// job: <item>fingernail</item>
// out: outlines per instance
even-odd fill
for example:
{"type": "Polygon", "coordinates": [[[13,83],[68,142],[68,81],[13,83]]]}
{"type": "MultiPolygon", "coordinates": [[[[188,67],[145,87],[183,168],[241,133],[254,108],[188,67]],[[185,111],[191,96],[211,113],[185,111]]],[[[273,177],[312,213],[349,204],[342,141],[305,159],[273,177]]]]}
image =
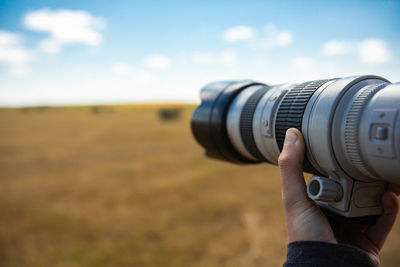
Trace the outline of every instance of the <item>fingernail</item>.
{"type": "Polygon", "coordinates": [[[297,139],[298,138],[296,133],[292,130],[287,130],[286,133],[285,140],[285,144],[295,144],[297,139]]]}

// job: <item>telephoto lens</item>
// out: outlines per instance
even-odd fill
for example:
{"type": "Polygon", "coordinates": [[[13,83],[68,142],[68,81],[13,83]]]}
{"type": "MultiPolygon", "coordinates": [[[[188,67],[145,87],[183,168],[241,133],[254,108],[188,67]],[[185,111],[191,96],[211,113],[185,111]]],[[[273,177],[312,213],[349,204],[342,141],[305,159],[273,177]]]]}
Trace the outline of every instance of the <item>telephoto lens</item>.
{"type": "Polygon", "coordinates": [[[279,155],[282,149],[286,130],[290,128],[296,128],[301,131],[304,137],[306,148],[303,170],[314,175],[307,184],[307,194],[324,210],[327,215],[339,218],[352,218],[361,222],[373,221],[383,211],[380,201],[381,196],[385,191],[388,182],[400,184],[400,118],[399,114],[400,104],[400,83],[393,84],[381,77],[369,75],[311,81],[300,84],[284,84],[271,86],[253,81],[227,81],[211,83],[201,89],[201,103],[194,111],[191,120],[192,132],[199,144],[204,147],[207,156],[239,164],[266,163],[277,164],[279,155]]]}

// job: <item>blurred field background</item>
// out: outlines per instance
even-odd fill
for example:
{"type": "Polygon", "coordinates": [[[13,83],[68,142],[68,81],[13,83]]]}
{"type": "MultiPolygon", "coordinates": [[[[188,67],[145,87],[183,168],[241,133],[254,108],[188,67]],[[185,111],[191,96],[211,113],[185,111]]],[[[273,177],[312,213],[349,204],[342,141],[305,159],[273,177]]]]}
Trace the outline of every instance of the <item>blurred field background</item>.
{"type": "MultiPolygon", "coordinates": [[[[277,167],[265,164],[254,166],[237,166],[204,158],[202,150],[191,136],[189,122],[193,106],[183,106],[181,117],[171,121],[160,121],[157,106],[132,106],[128,105],[68,108],[0,109],[0,266],[245,266],[281,266],[285,257],[287,241],[280,199],[279,173],[277,167]]],[[[400,224],[399,220],[382,253],[382,266],[399,266],[400,224]]]]}

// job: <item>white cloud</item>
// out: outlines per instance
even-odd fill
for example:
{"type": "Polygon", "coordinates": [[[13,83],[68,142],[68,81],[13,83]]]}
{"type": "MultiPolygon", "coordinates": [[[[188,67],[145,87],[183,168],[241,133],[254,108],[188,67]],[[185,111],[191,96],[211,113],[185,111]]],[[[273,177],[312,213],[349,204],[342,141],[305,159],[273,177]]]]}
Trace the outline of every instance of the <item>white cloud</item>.
{"type": "Polygon", "coordinates": [[[203,65],[210,65],[215,63],[216,61],[216,56],[214,53],[208,52],[195,52],[189,57],[191,57],[190,60],[191,61],[196,64],[203,65]]]}
{"type": "Polygon", "coordinates": [[[85,11],[77,11],[64,9],[54,10],[44,8],[39,10],[28,12],[24,18],[24,24],[27,28],[35,31],[46,32],[50,34],[49,38],[41,42],[40,46],[43,51],[50,53],[58,53],[64,45],[73,44],[83,44],[93,46],[98,46],[102,39],[102,37],[99,31],[105,27],[105,20],[102,18],[93,16],[93,15],[85,11]]]}
{"type": "Polygon", "coordinates": [[[112,69],[113,73],[122,78],[128,78],[133,81],[140,82],[145,82],[145,83],[149,82],[153,79],[153,75],[148,71],[141,69],[136,68],[130,64],[128,63],[119,61],[112,64],[112,69]]]}
{"type": "Polygon", "coordinates": [[[232,49],[228,49],[218,52],[195,52],[189,55],[189,62],[194,63],[198,65],[220,65],[227,66],[235,64],[237,61],[237,52],[232,49]]]}
{"type": "Polygon", "coordinates": [[[278,29],[275,25],[271,24],[269,24],[264,27],[264,36],[258,39],[253,43],[253,47],[257,49],[267,50],[276,47],[282,47],[290,45],[293,41],[294,37],[292,32],[288,30],[284,29],[278,29]]]}
{"type": "Polygon", "coordinates": [[[380,39],[366,39],[359,43],[357,47],[358,53],[360,58],[363,63],[372,63],[370,64],[379,63],[384,63],[390,61],[390,53],[384,40],[380,39]]]}
{"type": "Polygon", "coordinates": [[[269,39],[275,44],[279,46],[286,46],[292,43],[293,39],[293,34],[288,30],[282,30],[278,29],[275,25],[271,24],[269,24],[264,27],[264,32],[267,38],[269,39]]]}
{"type": "Polygon", "coordinates": [[[33,57],[32,53],[30,52],[22,46],[23,38],[19,35],[11,32],[0,30],[0,63],[7,65],[10,69],[12,73],[17,74],[23,74],[26,70],[26,65],[33,57]]]}
{"type": "Polygon", "coordinates": [[[316,61],[311,58],[307,57],[296,57],[291,60],[290,65],[292,69],[292,77],[293,75],[294,79],[309,80],[315,79],[319,76],[318,65],[316,61]]]}
{"type": "Polygon", "coordinates": [[[244,41],[249,40],[253,38],[255,34],[254,35],[254,31],[251,27],[245,26],[235,26],[237,27],[233,27],[226,30],[223,35],[225,41],[230,42],[244,41]]]}
{"type": "Polygon", "coordinates": [[[333,56],[345,54],[351,52],[352,48],[353,50],[353,46],[350,42],[346,41],[331,40],[331,41],[326,42],[322,47],[322,53],[327,56],[333,56]]]}
{"type": "Polygon", "coordinates": [[[117,75],[123,76],[132,74],[135,71],[133,67],[129,64],[125,62],[115,62],[112,66],[112,68],[113,72],[117,75]]]}
{"type": "Polygon", "coordinates": [[[143,62],[146,67],[154,69],[165,69],[169,67],[171,63],[170,64],[170,59],[167,57],[162,55],[158,55],[154,54],[155,55],[146,56],[148,57],[144,58],[143,62]]]}
{"type": "Polygon", "coordinates": [[[385,41],[381,39],[370,38],[358,42],[342,41],[334,40],[326,42],[322,47],[322,53],[327,56],[334,56],[338,55],[347,54],[351,52],[356,52],[358,55],[362,63],[376,64],[381,63],[385,63],[390,61],[390,52],[387,46],[385,41]]]}
{"type": "Polygon", "coordinates": [[[292,43],[293,39],[293,36],[291,32],[287,30],[284,30],[280,32],[279,31],[275,38],[276,42],[277,45],[282,46],[286,46],[292,43]]]}
{"type": "Polygon", "coordinates": [[[219,55],[219,60],[222,64],[226,65],[230,65],[235,63],[237,59],[237,55],[235,51],[231,50],[223,50],[219,55]]]}
{"type": "Polygon", "coordinates": [[[293,41],[294,37],[291,31],[284,29],[278,29],[274,24],[269,24],[264,27],[264,35],[260,37],[255,35],[255,30],[250,27],[246,26],[237,26],[229,29],[224,32],[224,40],[228,42],[247,41],[251,41],[251,47],[258,49],[269,49],[275,47],[281,47],[290,45],[293,41]]]}

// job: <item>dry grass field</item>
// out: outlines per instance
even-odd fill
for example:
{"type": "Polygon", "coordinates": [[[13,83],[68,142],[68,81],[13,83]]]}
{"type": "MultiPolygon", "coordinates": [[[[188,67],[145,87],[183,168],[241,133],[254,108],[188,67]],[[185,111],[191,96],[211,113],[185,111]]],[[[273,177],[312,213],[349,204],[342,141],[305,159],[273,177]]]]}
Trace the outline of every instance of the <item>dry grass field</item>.
{"type": "MultiPolygon", "coordinates": [[[[268,165],[240,166],[206,159],[202,150],[191,136],[189,123],[192,107],[187,107],[178,121],[163,122],[159,120],[156,108],[123,106],[110,108],[60,108],[28,110],[0,109],[0,266],[241,266],[280,266],[284,261],[287,241],[280,199],[280,188],[277,167],[268,165]]],[[[400,218],[382,253],[382,266],[400,266],[400,218]]]]}

